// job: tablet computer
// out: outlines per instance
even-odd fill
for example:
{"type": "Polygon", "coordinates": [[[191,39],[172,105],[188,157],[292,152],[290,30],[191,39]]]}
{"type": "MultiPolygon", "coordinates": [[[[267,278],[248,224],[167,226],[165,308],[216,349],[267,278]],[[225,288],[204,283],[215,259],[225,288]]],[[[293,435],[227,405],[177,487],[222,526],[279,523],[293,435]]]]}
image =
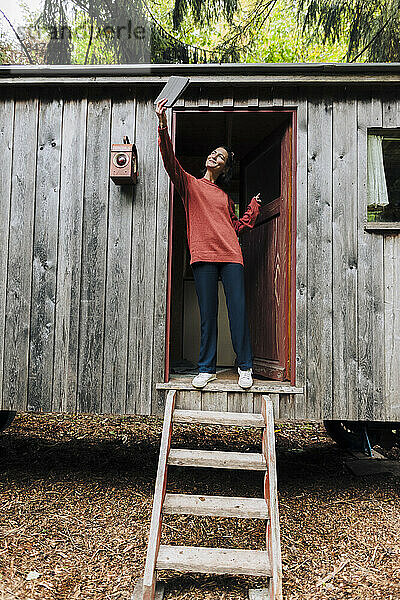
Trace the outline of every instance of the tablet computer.
{"type": "Polygon", "coordinates": [[[190,79],[186,77],[178,76],[171,76],[154,102],[156,105],[163,97],[168,99],[164,106],[169,107],[173,106],[173,105],[183,92],[190,83],[190,79]]]}

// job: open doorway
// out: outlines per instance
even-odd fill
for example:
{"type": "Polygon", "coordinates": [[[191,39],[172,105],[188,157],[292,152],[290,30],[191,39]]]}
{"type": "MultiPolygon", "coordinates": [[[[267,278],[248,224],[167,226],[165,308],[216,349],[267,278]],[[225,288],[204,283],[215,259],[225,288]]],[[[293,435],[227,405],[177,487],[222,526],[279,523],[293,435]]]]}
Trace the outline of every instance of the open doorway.
{"type": "MultiPolygon", "coordinates": [[[[234,200],[238,218],[244,213],[252,196],[260,191],[263,202],[255,228],[238,236],[244,259],[246,286],[246,300],[254,357],[253,377],[265,380],[294,381],[294,296],[291,292],[294,241],[292,233],[293,197],[293,153],[292,110],[272,110],[198,111],[176,110],[174,115],[175,153],[183,168],[196,177],[201,177],[206,157],[212,148],[226,143],[236,153],[233,177],[228,194],[234,200]]],[[[186,235],[185,211],[179,194],[175,191],[172,205],[170,262],[170,289],[168,361],[169,371],[167,379],[185,375],[189,377],[196,373],[200,344],[200,317],[186,235]]],[[[219,283],[219,297],[217,371],[234,378],[236,371],[235,354],[232,346],[225,297],[221,280],[219,283]]]]}

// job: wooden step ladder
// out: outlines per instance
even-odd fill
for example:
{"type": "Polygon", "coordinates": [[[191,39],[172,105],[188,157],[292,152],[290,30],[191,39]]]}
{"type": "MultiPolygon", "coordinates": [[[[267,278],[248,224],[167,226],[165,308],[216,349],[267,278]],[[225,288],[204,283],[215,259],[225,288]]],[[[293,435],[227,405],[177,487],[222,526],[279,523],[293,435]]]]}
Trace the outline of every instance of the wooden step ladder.
{"type": "Polygon", "coordinates": [[[148,545],[144,576],[136,585],[132,600],[162,600],[164,587],[156,584],[156,570],[167,570],[202,573],[261,576],[268,578],[268,588],[258,593],[253,597],[282,600],[282,575],[277,485],[273,406],[270,396],[262,395],[262,414],[175,410],[175,399],[177,390],[171,389],[167,395],[148,545]],[[163,514],[189,514],[199,516],[210,516],[265,519],[267,523],[266,534],[266,551],[218,548],[170,546],[160,544],[163,514]],[[233,469],[265,470],[264,487],[264,498],[244,498],[166,493],[168,465],[233,469]],[[248,453],[175,449],[170,449],[173,423],[183,423],[234,426],[249,426],[263,428],[262,454],[248,453]]]}

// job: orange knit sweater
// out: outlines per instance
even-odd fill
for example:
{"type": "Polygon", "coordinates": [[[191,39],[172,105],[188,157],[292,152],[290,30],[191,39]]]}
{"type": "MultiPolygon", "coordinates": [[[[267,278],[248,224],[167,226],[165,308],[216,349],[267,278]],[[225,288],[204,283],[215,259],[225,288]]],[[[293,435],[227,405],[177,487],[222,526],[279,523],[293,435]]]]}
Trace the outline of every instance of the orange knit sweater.
{"type": "Polygon", "coordinates": [[[204,178],[197,178],[184,170],[175,156],[167,125],[163,127],[158,126],[158,142],[165,168],[183,201],[186,215],[188,245],[191,257],[190,264],[198,261],[213,262],[233,262],[243,264],[243,258],[238,239],[238,235],[242,230],[252,228],[261,209],[257,201],[253,196],[246,211],[239,220],[236,216],[234,210],[234,202],[219,186],[204,178]]]}

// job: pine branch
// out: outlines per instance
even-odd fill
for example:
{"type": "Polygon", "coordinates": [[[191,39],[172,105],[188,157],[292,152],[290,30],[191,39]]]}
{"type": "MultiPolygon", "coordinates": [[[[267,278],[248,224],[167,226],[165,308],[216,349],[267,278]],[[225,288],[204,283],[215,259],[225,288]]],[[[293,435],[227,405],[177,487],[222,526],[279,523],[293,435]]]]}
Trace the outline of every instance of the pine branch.
{"type": "MultiPolygon", "coordinates": [[[[396,15],[392,14],[386,21],[384,24],[362,50],[362,51],[357,54],[350,62],[354,62],[358,58],[370,47],[379,35],[385,30],[387,26],[394,17],[396,15]]],[[[398,9],[400,8],[400,2],[399,4],[398,9]]],[[[345,58],[347,55],[346,53],[345,58]]]]}

